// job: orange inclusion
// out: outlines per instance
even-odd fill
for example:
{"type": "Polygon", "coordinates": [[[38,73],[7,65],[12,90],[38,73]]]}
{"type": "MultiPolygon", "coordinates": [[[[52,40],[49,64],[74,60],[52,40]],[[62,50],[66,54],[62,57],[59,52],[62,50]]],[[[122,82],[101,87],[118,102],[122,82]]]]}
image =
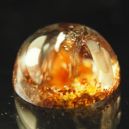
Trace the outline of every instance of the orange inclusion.
{"type": "MultiPolygon", "coordinates": [[[[52,81],[51,79],[50,84],[54,87],[62,89],[64,88],[64,85],[66,85],[70,86],[74,77],[72,75],[72,71],[70,69],[72,68],[70,68],[72,64],[71,65],[70,55],[71,53],[67,51],[66,51],[63,49],[62,48],[58,54],[57,52],[57,55],[53,63],[52,70],[51,69],[52,81]]],[[[87,83],[88,79],[90,78],[92,74],[92,70],[91,65],[85,65],[82,60],[81,58],[80,60],[80,64],[77,68],[79,81],[83,84],[87,83]]]]}
{"type": "Polygon", "coordinates": [[[61,87],[68,82],[68,74],[69,74],[67,70],[63,69],[62,69],[58,71],[57,72],[54,76],[53,81],[56,85],[57,83],[57,86],[61,86],[61,87]]]}
{"type": "Polygon", "coordinates": [[[78,68],[78,76],[80,83],[84,84],[87,83],[88,83],[88,81],[91,77],[93,75],[92,70],[92,66],[91,65],[89,66],[85,66],[81,61],[81,63],[78,68]]]}
{"type": "Polygon", "coordinates": [[[51,71],[52,79],[51,81],[52,85],[56,86],[58,88],[63,88],[64,85],[69,83],[70,81],[69,75],[71,71],[69,71],[68,64],[70,64],[70,58],[69,53],[64,50],[61,50],[57,55],[53,63],[52,69],[51,71]]]}
{"type": "Polygon", "coordinates": [[[79,70],[79,74],[85,74],[83,73],[90,74],[92,73],[91,67],[84,66],[84,64],[81,64],[78,69],[79,69],[78,72],[79,70]]]}

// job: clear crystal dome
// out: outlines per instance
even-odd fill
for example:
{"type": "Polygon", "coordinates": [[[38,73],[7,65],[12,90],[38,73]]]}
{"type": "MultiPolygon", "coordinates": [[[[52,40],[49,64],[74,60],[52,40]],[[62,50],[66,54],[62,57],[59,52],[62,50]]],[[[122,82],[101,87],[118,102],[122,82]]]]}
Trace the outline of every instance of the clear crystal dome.
{"type": "Polygon", "coordinates": [[[109,44],[99,33],[92,29],[86,26],[78,24],[70,24],[67,23],[63,24],[56,24],[45,27],[41,29],[36,32],[25,41],[18,52],[14,68],[13,77],[14,89],[19,96],[25,100],[33,104],[44,107],[66,107],[70,108],[77,107],[81,105],[89,105],[105,98],[110,95],[118,88],[120,77],[119,73],[120,69],[117,57],[109,44]]]}

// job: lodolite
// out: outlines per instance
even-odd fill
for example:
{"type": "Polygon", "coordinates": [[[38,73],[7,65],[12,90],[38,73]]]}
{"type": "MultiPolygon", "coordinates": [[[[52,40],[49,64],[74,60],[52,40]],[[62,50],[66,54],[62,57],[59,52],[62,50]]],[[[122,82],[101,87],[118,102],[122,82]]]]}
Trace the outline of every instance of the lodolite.
{"type": "Polygon", "coordinates": [[[78,24],[64,23],[59,23],[48,26],[41,29],[36,32],[25,41],[21,47],[17,55],[16,61],[14,66],[13,77],[14,89],[19,96],[28,102],[38,106],[52,108],[73,108],[90,105],[95,103],[106,98],[116,91],[119,85],[120,77],[120,69],[116,54],[114,52],[109,44],[99,33],[92,29],[86,26],[78,24]]]}

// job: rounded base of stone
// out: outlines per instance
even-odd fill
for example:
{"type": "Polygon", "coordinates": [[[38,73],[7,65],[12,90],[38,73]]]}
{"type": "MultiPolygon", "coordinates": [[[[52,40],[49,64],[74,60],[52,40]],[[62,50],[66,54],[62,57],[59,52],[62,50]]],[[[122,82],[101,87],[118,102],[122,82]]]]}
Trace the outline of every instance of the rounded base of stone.
{"type": "Polygon", "coordinates": [[[17,121],[19,128],[20,129],[116,129],[116,128],[119,123],[121,114],[120,109],[120,95],[117,91],[113,94],[107,99],[96,103],[90,106],[86,107],[82,107],[75,109],[66,109],[42,108],[38,107],[26,102],[16,95],[15,96],[15,100],[17,115],[17,121]]]}

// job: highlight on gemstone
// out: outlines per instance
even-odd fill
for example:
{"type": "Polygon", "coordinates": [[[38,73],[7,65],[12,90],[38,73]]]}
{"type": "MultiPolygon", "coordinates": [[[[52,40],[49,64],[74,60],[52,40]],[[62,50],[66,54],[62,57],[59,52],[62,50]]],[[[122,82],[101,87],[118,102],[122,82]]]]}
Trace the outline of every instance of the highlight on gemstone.
{"type": "Polygon", "coordinates": [[[16,61],[14,66],[13,77],[14,89],[17,94],[26,101],[38,106],[52,108],[52,107],[59,108],[59,107],[66,108],[73,108],[90,105],[95,103],[106,98],[118,89],[120,78],[120,69],[116,54],[114,52],[109,44],[99,33],[92,29],[86,26],[78,24],[63,23],[47,26],[41,29],[36,32],[25,41],[21,47],[17,55],[16,61]]]}

